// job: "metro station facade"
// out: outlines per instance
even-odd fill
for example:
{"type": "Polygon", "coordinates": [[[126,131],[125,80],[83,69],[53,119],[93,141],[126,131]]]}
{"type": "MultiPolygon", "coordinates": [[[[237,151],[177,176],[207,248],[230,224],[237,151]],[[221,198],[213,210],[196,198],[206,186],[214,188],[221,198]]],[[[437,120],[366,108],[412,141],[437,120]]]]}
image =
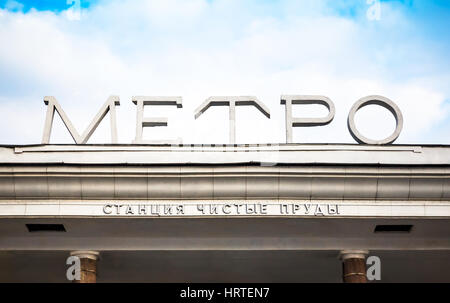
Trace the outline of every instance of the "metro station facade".
{"type": "Polygon", "coordinates": [[[373,255],[381,259],[381,281],[449,281],[450,219],[450,148],[445,146],[411,146],[315,145],[288,144],[272,146],[232,145],[224,146],[70,145],[5,146],[0,148],[2,162],[0,176],[0,261],[3,267],[0,281],[42,281],[65,282],[66,259],[72,253],[93,261],[95,268],[89,271],[98,281],[205,282],[339,282],[345,274],[358,280],[365,269],[364,258],[373,255]],[[357,262],[356,268],[342,270],[342,262],[357,262]]]}
{"type": "MultiPolygon", "coordinates": [[[[68,257],[75,256],[81,261],[81,282],[365,282],[372,279],[367,275],[372,260],[379,265],[377,282],[450,282],[450,147],[442,145],[384,145],[392,140],[376,144],[331,144],[197,145],[141,143],[143,126],[157,126],[168,121],[143,119],[143,105],[164,105],[163,99],[135,99],[138,109],[136,142],[132,144],[85,144],[109,109],[111,115],[112,140],[116,140],[114,111],[119,99],[109,98],[83,136],[78,135],[55,99],[46,99],[48,109],[42,145],[0,145],[0,282],[67,282],[68,257]],[[77,144],[49,144],[50,132],[55,110],[59,113],[77,144]]],[[[288,143],[292,137],[292,127],[308,124],[322,125],[331,122],[335,108],[328,99],[322,98],[317,102],[328,107],[330,114],[328,118],[317,121],[292,118],[291,104],[311,103],[310,96],[306,98],[285,98],[288,143]]],[[[211,99],[206,101],[230,106],[230,139],[235,140],[234,106],[252,104],[269,116],[268,110],[256,101],[211,99]]],[[[361,101],[380,105],[390,100],[367,98],[361,101]]],[[[401,120],[397,108],[388,106],[399,124],[401,120]]],[[[207,102],[197,111],[197,117],[211,105],[207,102]]],[[[364,104],[358,102],[351,114],[364,104]]],[[[394,140],[402,129],[397,127],[394,140]]],[[[179,106],[181,102],[165,100],[179,106]]]]}

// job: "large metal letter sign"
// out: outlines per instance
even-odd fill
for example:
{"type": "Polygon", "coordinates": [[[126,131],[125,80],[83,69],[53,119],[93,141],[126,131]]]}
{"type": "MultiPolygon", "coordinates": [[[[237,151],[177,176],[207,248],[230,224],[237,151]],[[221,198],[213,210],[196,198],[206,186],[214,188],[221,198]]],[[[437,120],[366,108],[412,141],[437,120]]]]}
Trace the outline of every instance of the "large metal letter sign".
{"type": "Polygon", "coordinates": [[[180,138],[171,141],[169,140],[162,141],[148,140],[144,141],[142,137],[143,137],[143,128],[145,127],[168,126],[168,118],[144,118],[144,105],[175,105],[179,108],[182,108],[182,97],[161,97],[139,96],[132,96],[132,102],[137,105],[136,135],[136,137],[133,143],[138,144],[148,143],[169,144],[178,144],[182,142],[180,138]]]}
{"type": "MultiPolygon", "coordinates": [[[[402,130],[403,124],[403,116],[396,104],[386,97],[375,95],[362,98],[355,103],[349,112],[347,123],[350,134],[359,144],[383,145],[393,143],[398,137],[402,130]],[[357,130],[354,120],[357,111],[361,108],[372,104],[379,105],[389,110],[394,116],[396,120],[396,128],[392,135],[382,140],[372,140],[365,137],[357,130]]],[[[293,143],[293,127],[306,127],[328,125],[335,117],[335,107],[333,103],[328,97],[317,95],[281,95],[281,104],[285,105],[286,137],[286,143],[293,143]],[[293,117],[292,104],[317,104],[325,106],[328,110],[328,114],[324,117],[308,118],[293,117]]],[[[55,110],[57,111],[76,144],[85,144],[89,139],[109,110],[111,119],[111,143],[117,143],[117,136],[115,106],[120,104],[118,96],[112,96],[108,98],[84,133],[80,136],[55,98],[51,96],[44,98],[44,103],[48,105],[43,136],[42,144],[49,144],[55,110]]],[[[182,97],[144,96],[134,96],[131,101],[137,105],[136,136],[132,144],[181,144],[183,139],[169,140],[143,140],[143,127],[168,126],[168,118],[150,117],[144,117],[144,105],[174,105],[182,109],[182,97]]],[[[229,144],[236,144],[236,106],[250,105],[255,107],[270,120],[270,110],[254,96],[210,96],[195,110],[195,120],[212,106],[229,106],[229,144]]]]}
{"type": "Polygon", "coordinates": [[[335,114],[335,108],[333,102],[328,98],[324,96],[298,95],[281,95],[281,104],[285,104],[286,122],[286,143],[293,143],[293,133],[292,127],[304,127],[325,125],[330,123],[333,119],[335,114]],[[296,118],[292,117],[292,104],[319,104],[323,105],[327,107],[329,111],[328,115],[326,117],[318,118],[296,118]]]}
{"type": "Polygon", "coordinates": [[[398,137],[402,129],[403,125],[403,117],[401,112],[397,105],[389,99],[382,96],[374,95],[370,96],[364,97],[357,101],[352,107],[348,116],[347,122],[349,131],[352,136],[358,143],[363,144],[369,144],[380,145],[393,143],[398,137]],[[354,120],[354,116],[359,109],[363,107],[372,104],[379,105],[387,109],[392,113],[395,118],[396,122],[396,128],[392,135],[382,140],[372,140],[365,137],[357,130],[354,120]]]}
{"type": "Polygon", "coordinates": [[[251,105],[254,106],[268,118],[270,119],[270,113],[269,109],[254,96],[229,96],[225,97],[219,96],[212,96],[205,100],[205,102],[200,105],[195,112],[195,120],[206,111],[209,107],[214,106],[229,106],[229,136],[230,144],[235,144],[236,140],[235,119],[235,106],[251,105]]]}
{"type": "Polygon", "coordinates": [[[119,96],[110,96],[101,108],[90,124],[81,136],[79,134],[54,96],[46,96],[44,99],[44,103],[48,106],[47,111],[42,142],[42,144],[49,144],[55,110],[57,111],[76,144],[85,144],[89,139],[107,113],[110,112],[111,140],[112,143],[117,143],[117,134],[116,121],[115,106],[120,106],[119,96]]]}

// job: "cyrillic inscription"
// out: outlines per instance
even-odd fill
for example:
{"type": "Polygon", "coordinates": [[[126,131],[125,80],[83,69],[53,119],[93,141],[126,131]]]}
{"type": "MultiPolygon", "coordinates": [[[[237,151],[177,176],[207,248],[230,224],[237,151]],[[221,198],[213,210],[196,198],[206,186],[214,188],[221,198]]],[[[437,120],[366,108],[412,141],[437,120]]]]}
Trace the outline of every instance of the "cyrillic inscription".
{"type": "Polygon", "coordinates": [[[200,203],[112,203],[103,205],[103,212],[105,215],[128,216],[224,216],[331,216],[340,214],[339,205],[330,203],[313,203],[309,202],[301,203],[272,203],[241,201],[243,202],[207,203],[204,202],[200,203]]]}

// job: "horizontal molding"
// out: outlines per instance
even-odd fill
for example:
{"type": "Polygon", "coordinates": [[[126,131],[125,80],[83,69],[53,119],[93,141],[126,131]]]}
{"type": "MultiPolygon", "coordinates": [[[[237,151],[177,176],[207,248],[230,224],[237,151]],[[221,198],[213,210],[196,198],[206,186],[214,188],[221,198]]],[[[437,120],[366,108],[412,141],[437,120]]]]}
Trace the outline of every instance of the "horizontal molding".
{"type": "Polygon", "coordinates": [[[328,199],[399,200],[410,201],[419,200],[450,201],[450,168],[440,167],[369,167],[347,166],[255,166],[102,166],[42,166],[0,166],[0,200],[23,199],[120,199],[124,200],[133,199],[155,200],[162,199],[291,199],[328,199]]]}
{"type": "Polygon", "coordinates": [[[90,164],[113,165],[147,165],[222,164],[243,164],[258,163],[270,165],[322,164],[349,165],[357,164],[372,165],[439,165],[450,166],[450,146],[390,145],[379,146],[356,144],[287,144],[213,145],[135,145],[118,144],[114,145],[58,145],[0,146],[0,164],[72,164],[85,165],[90,164]]]}

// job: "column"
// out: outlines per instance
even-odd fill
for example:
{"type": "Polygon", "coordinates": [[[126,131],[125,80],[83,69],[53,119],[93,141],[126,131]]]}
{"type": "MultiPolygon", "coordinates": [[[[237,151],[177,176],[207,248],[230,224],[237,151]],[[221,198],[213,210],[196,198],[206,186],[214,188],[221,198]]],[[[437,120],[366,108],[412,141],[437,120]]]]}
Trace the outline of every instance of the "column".
{"type": "Polygon", "coordinates": [[[81,280],[75,280],[72,282],[79,283],[96,283],[97,271],[97,262],[99,258],[99,252],[93,251],[74,251],[69,254],[72,256],[77,256],[80,260],[80,266],[81,280]]]}
{"type": "Polygon", "coordinates": [[[344,250],[340,252],[340,258],[343,263],[343,283],[367,283],[366,268],[366,256],[368,255],[368,251],[362,250],[344,250]]]}

